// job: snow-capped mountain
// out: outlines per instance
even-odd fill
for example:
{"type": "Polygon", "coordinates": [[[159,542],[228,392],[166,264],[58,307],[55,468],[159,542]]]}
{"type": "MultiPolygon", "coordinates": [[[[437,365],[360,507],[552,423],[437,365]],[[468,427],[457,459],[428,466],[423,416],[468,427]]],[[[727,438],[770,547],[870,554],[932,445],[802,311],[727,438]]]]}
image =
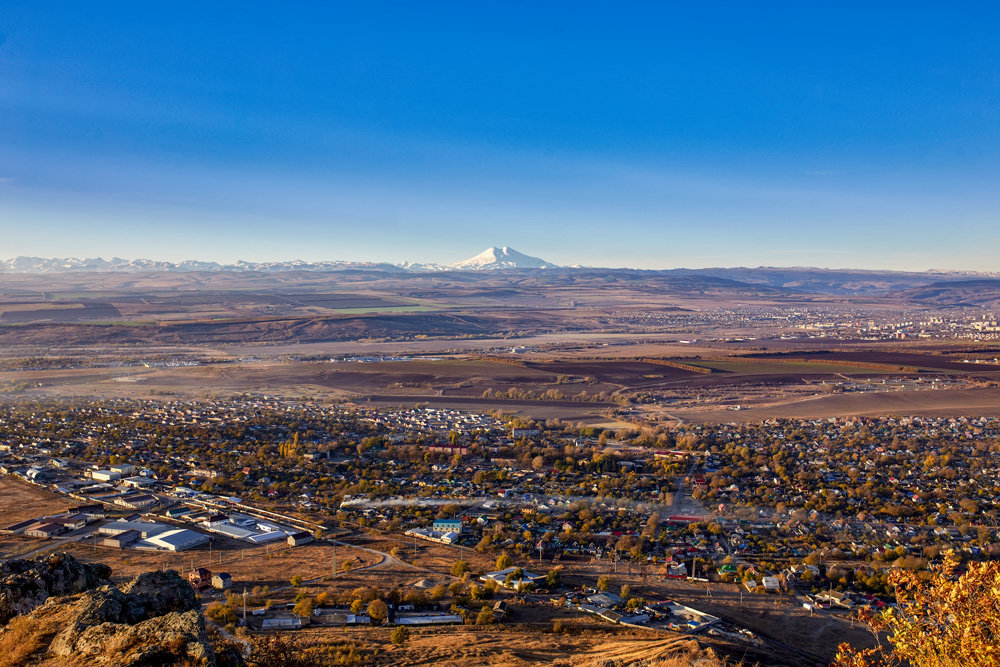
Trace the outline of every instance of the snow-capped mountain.
{"type": "Polygon", "coordinates": [[[507,269],[540,268],[558,268],[557,266],[539,258],[523,254],[509,247],[492,247],[469,259],[449,265],[447,268],[453,270],[484,270],[507,269]]]}
{"type": "Polygon", "coordinates": [[[492,247],[470,259],[450,265],[406,262],[395,264],[380,262],[325,261],[309,262],[300,260],[265,262],[249,262],[241,260],[231,264],[191,260],[176,263],[146,259],[100,258],[46,258],[21,256],[0,261],[0,273],[112,272],[222,272],[237,271],[258,272],[366,270],[395,272],[406,271],[458,271],[531,268],[559,268],[539,258],[525,255],[509,247],[492,247]]]}
{"type": "Polygon", "coordinates": [[[155,272],[224,272],[237,271],[260,272],[311,271],[371,270],[388,271],[401,271],[407,268],[387,263],[336,261],[306,262],[301,260],[265,262],[249,262],[240,260],[233,264],[188,260],[177,263],[145,259],[97,258],[45,258],[21,256],[0,261],[0,273],[48,273],[71,272],[121,272],[132,273],[155,272]]]}

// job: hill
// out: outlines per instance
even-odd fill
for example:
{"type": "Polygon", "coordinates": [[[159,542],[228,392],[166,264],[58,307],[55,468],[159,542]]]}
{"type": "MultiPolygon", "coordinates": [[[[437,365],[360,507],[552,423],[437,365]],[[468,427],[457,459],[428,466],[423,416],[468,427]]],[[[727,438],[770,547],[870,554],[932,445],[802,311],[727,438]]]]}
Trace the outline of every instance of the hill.
{"type": "Polygon", "coordinates": [[[905,299],[940,306],[970,306],[994,308],[1000,306],[1000,280],[994,279],[981,279],[950,282],[938,282],[899,292],[898,296],[905,299]]]}

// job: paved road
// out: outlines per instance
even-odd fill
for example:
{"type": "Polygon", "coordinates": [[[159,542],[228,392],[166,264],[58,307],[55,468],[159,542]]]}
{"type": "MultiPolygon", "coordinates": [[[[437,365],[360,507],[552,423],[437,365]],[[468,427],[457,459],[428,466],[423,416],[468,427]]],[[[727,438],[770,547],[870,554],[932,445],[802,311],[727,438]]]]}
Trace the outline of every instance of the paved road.
{"type": "Polygon", "coordinates": [[[92,536],[95,531],[87,529],[92,527],[82,528],[73,533],[48,540],[44,540],[40,546],[16,557],[26,559],[50,550],[55,550],[66,544],[77,542],[92,536]]]}

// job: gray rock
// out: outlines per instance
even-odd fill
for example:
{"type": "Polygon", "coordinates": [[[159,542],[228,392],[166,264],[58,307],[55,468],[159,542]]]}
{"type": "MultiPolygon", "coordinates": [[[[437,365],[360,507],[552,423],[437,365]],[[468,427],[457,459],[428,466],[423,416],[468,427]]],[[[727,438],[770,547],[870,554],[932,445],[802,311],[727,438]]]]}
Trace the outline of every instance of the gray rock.
{"type": "Polygon", "coordinates": [[[206,634],[204,620],[191,587],[174,571],[144,573],[118,588],[107,586],[85,593],[76,601],[71,619],[50,644],[49,651],[54,655],[66,657],[85,657],[94,665],[126,665],[130,667],[168,665],[177,663],[215,665],[214,653],[206,634]]]}
{"type": "Polygon", "coordinates": [[[30,559],[12,559],[0,563],[0,624],[5,623],[15,616],[29,612],[43,603],[50,597],[76,594],[107,583],[112,570],[107,565],[82,563],[66,553],[54,553],[30,559]]]}

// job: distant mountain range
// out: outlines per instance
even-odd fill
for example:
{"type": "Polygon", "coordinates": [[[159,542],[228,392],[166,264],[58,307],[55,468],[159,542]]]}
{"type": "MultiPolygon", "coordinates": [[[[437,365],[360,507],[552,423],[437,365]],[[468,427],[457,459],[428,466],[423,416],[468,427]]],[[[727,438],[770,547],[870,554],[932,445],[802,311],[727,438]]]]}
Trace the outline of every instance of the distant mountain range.
{"type": "Polygon", "coordinates": [[[447,265],[415,263],[408,262],[400,264],[369,262],[331,261],[307,262],[299,260],[255,263],[243,261],[227,264],[189,260],[177,263],[145,259],[59,258],[18,257],[0,261],[0,273],[45,273],[91,271],[138,272],[172,271],[193,272],[256,271],[260,272],[366,270],[393,271],[468,271],[510,269],[553,269],[559,267],[542,259],[526,255],[508,247],[492,247],[475,256],[463,261],[447,265]]]}
{"type": "Polygon", "coordinates": [[[601,275],[611,276],[656,277],[663,279],[720,279],[754,288],[804,294],[885,295],[899,294],[902,298],[940,305],[993,305],[1000,301],[1000,273],[945,271],[912,272],[830,269],[807,267],[750,267],[652,270],[619,268],[561,267],[537,257],[526,255],[508,247],[492,247],[469,259],[451,264],[391,263],[336,261],[237,262],[233,265],[189,260],[177,263],[144,259],[62,258],[18,257],[0,261],[0,273],[128,272],[135,273],[168,272],[248,272],[271,273],[295,271],[322,272],[347,271],[371,271],[384,273],[522,271],[564,275],[568,280],[583,279],[591,280],[601,275]]]}

